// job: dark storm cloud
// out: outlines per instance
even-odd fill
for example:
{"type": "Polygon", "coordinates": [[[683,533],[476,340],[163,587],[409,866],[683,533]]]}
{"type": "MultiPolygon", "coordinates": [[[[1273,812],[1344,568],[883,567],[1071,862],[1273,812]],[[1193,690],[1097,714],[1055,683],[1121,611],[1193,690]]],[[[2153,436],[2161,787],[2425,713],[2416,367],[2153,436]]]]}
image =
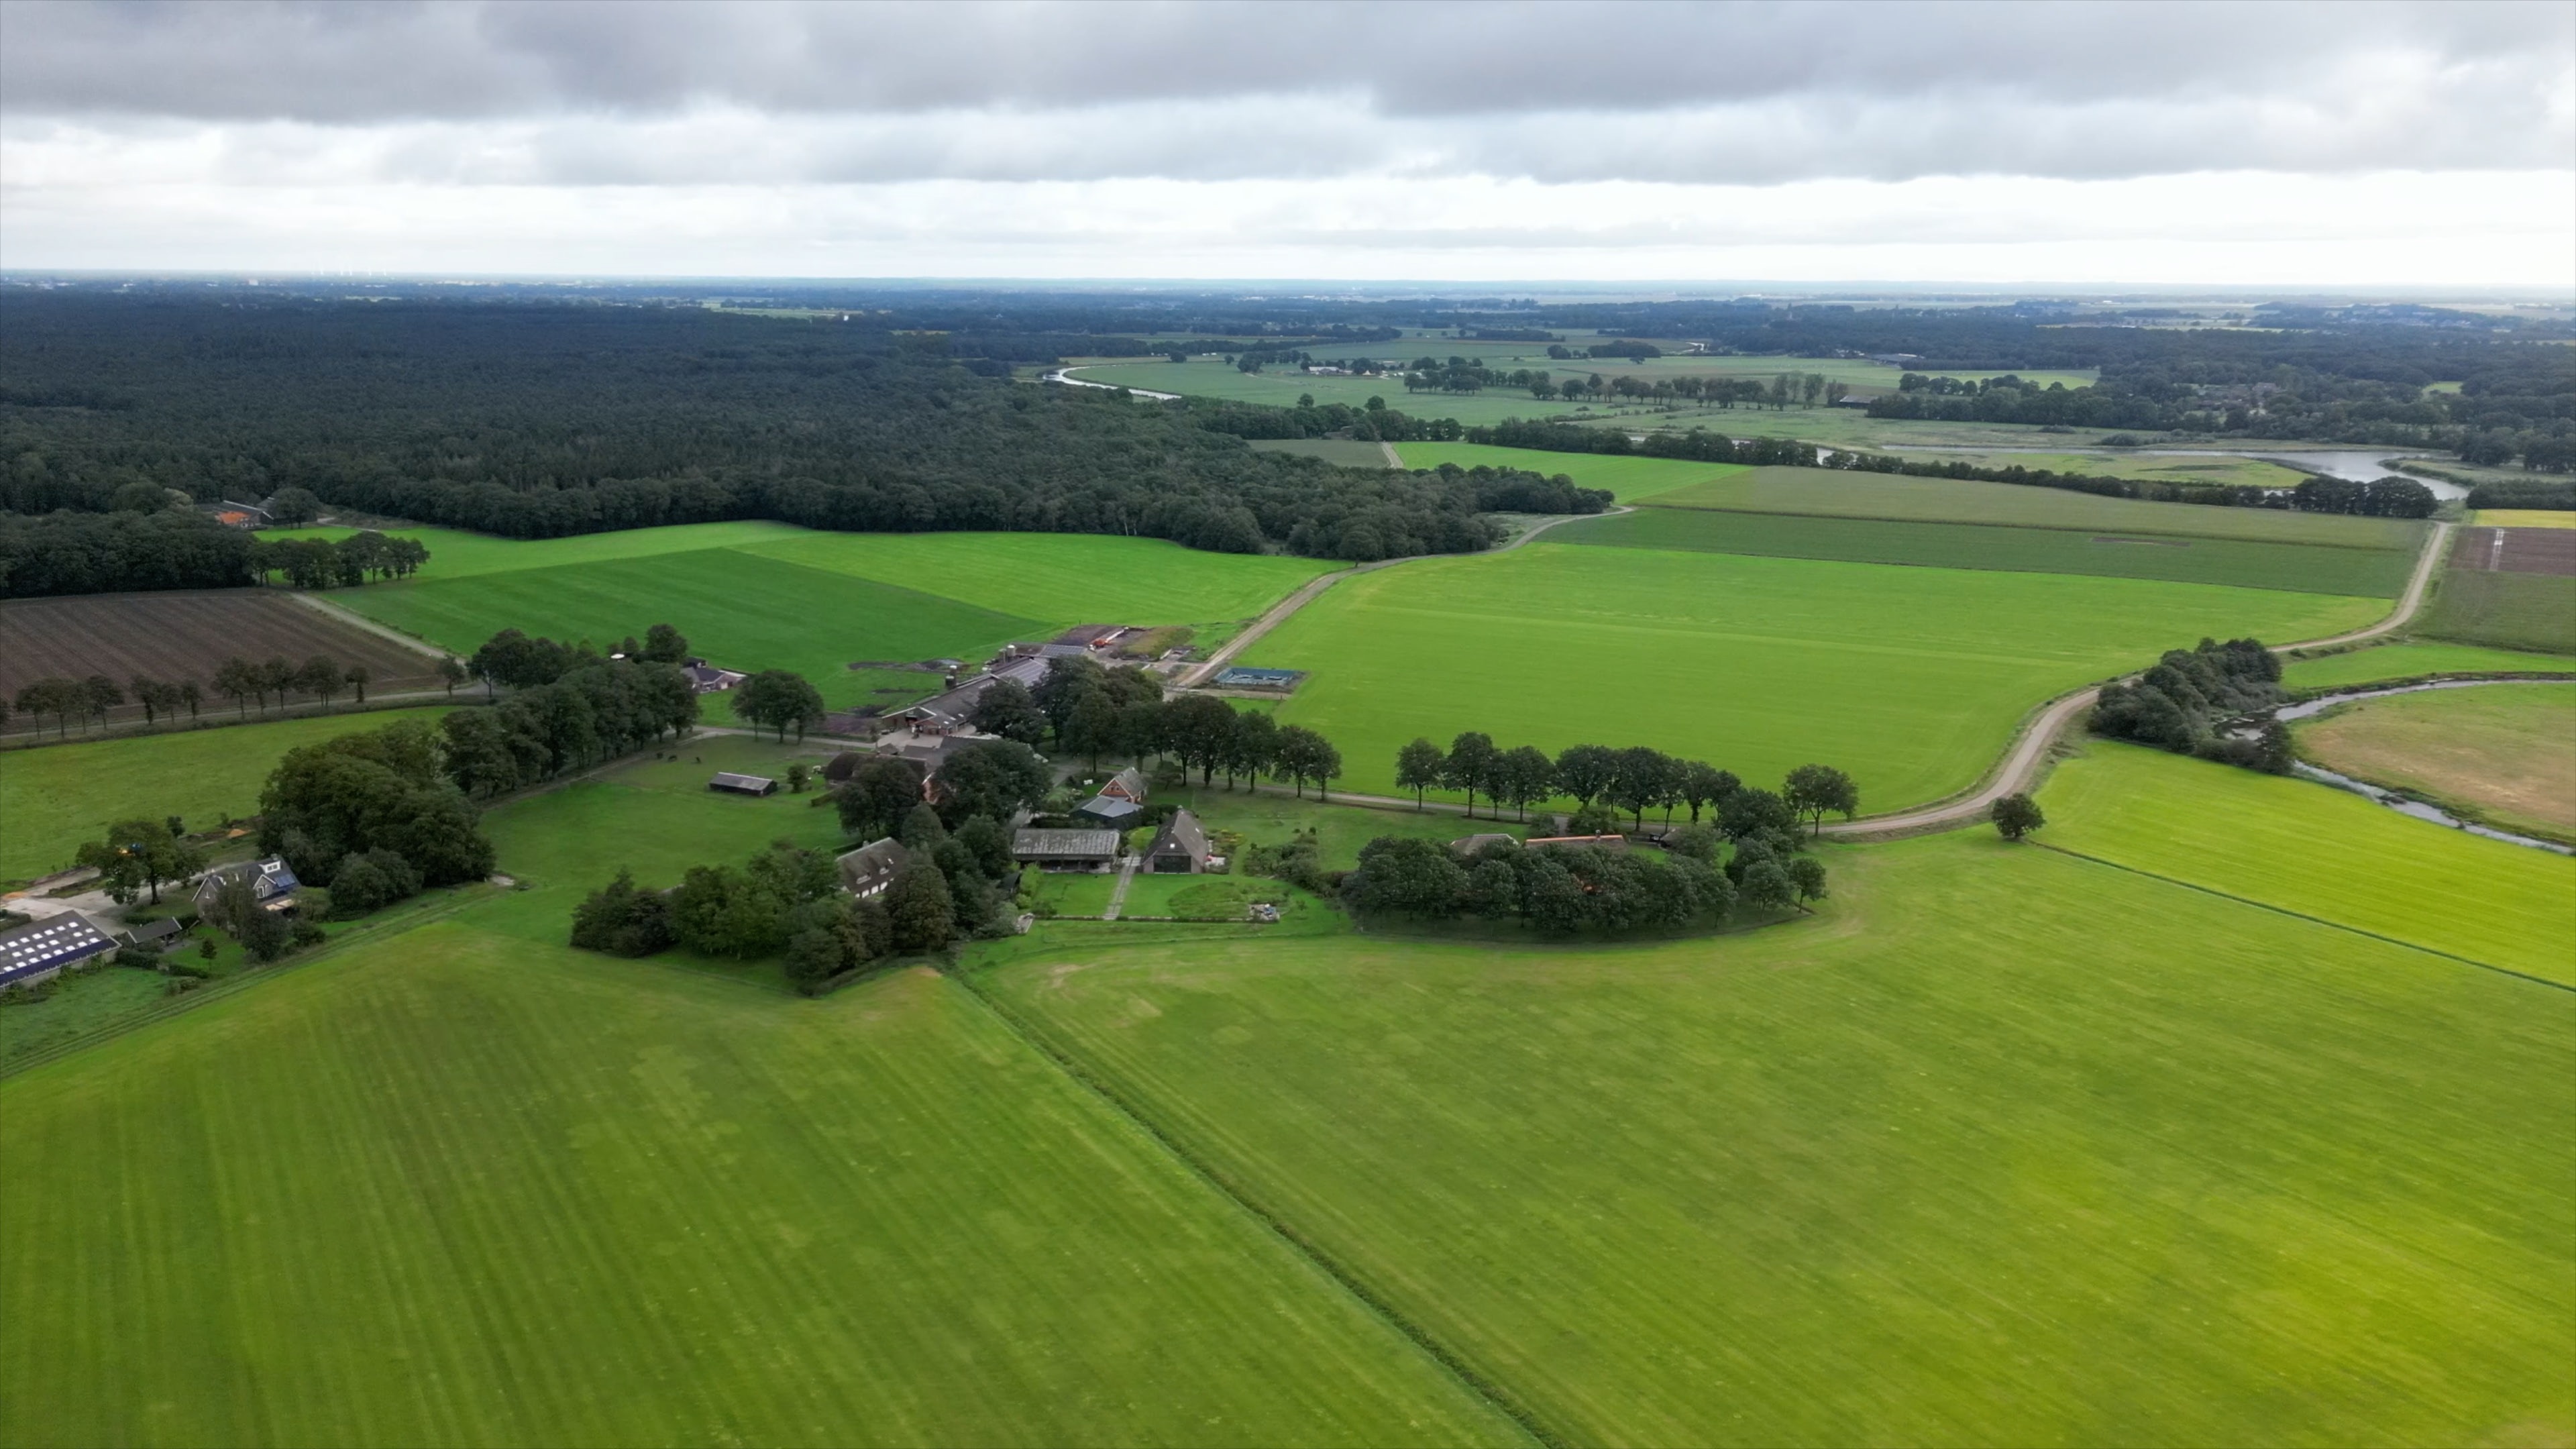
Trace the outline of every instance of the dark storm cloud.
{"type": "Polygon", "coordinates": [[[537,4],[12,4],[0,37],[0,105],[16,123],[55,121],[119,131],[176,121],[232,126],[236,164],[259,166],[267,149],[312,150],[308,130],[401,132],[367,161],[381,179],[676,183],[747,176],[776,181],[1291,177],[1361,173],[1708,182],[1983,173],[2092,177],[2246,168],[2316,171],[2562,167],[2576,159],[2576,8],[2564,4],[1448,5],[1433,4],[839,5],[554,2],[537,4]]]}

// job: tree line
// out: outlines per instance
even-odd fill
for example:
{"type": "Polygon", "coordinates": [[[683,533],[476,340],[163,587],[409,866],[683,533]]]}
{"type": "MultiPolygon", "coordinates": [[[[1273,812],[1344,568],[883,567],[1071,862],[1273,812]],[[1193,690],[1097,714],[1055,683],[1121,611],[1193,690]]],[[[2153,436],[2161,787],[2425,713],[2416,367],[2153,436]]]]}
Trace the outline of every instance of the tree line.
{"type": "Polygon", "coordinates": [[[1529,806],[1563,796],[1577,802],[1568,827],[1578,834],[1605,834],[1616,828],[1616,811],[1628,812],[1633,828],[1642,831],[1645,812],[1660,809],[1669,827],[1673,811],[1687,806],[1690,824],[1699,824],[1704,810],[1729,836],[1767,825],[1784,815],[1792,822],[1804,820],[1817,832],[1826,813],[1852,818],[1859,808],[1859,787],[1846,773],[1813,763],[1792,769],[1778,794],[1746,785],[1731,771],[1643,746],[1617,748],[1594,744],[1571,745],[1552,758],[1533,746],[1500,747],[1483,731],[1457,734],[1447,750],[1420,736],[1398,749],[1395,765],[1397,787],[1414,791],[1419,809],[1431,788],[1462,792],[1470,820],[1480,793],[1496,808],[1511,805],[1525,822],[1529,806]]]}
{"type": "Polygon", "coordinates": [[[1324,799],[1330,783],[1345,773],[1340,751],[1321,734],[1300,725],[1281,725],[1266,712],[1237,710],[1224,699],[1200,694],[1164,700],[1160,679],[1139,669],[1105,669],[1092,659],[1076,656],[1054,660],[1034,690],[1010,680],[996,681],[978,699],[970,721],[980,730],[1031,745],[1051,737],[1060,754],[1084,756],[1096,772],[1103,757],[1125,756],[1141,767],[1150,758],[1168,758],[1199,772],[1204,786],[1222,774],[1229,790],[1238,778],[1287,781],[1299,797],[1310,783],[1324,799]]]}

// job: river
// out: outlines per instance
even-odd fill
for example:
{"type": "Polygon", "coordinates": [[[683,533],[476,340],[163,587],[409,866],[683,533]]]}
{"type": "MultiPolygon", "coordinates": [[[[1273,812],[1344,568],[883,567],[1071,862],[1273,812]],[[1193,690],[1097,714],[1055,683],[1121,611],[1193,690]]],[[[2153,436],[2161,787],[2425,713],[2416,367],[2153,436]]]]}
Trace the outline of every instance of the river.
{"type": "MultiPolygon", "coordinates": [[[[2295,762],[2292,769],[2299,777],[2351,791],[2408,816],[2507,843],[2567,855],[2576,855],[2576,847],[2495,829],[2459,818],[2431,804],[2304,762],[2295,762]]],[[[2281,707],[2271,717],[2285,722],[2313,717],[2334,706],[2356,700],[2443,689],[2472,688],[2527,681],[2501,680],[2453,680],[2340,692],[2281,707]]]]}

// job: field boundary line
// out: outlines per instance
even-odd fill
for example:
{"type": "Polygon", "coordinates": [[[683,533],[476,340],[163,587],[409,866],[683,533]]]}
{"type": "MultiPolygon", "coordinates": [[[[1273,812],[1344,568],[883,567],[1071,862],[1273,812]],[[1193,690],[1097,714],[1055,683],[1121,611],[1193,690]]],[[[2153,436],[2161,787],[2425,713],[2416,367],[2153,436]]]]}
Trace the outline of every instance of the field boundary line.
{"type": "Polygon", "coordinates": [[[2108,526],[2078,526],[2069,524],[2017,523],[1990,520],[1928,519],[1871,514],[1849,514],[1659,503],[1660,494],[1646,496],[1635,506],[1679,513],[1713,513],[1762,517],[1790,517],[1824,520],[2011,529],[2109,536],[2140,535],[2191,541],[2248,543],[2285,546],[2330,548],[2369,553],[2403,552],[2402,545],[2347,543],[2317,540],[2260,538],[2237,535],[2185,533],[2150,527],[2121,529],[2108,526]]]}
{"type": "Polygon", "coordinates": [[[2575,986],[2458,954],[2265,902],[2046,842],[2031,839],[2028,843],[2055,853],[2296,919],[2451,961],[2562,992],[2576,994],[2575,986]]]}
{"type": "Polygon", "coordinates": [[[1461,1384],[1546,1449],[1570,1449],[1570,1442],[1553,1433],[1519,1401],[1368,1286],[1364,1280],[1265,1206],[1221,1171],[1197,1155],[1069,1053],[1029,1027],[962,969],[943,973],[1022,1042],[1162,1148],[1185,1169],[1242,1211],[1448,1372],[1461,1384]]]}
{"type": "Polygon", "coordinates": [[[351,930],[298,957],[266,965],[256,965],[202,989],[185,992],[127,1020],[111,1023],[0,1064],[1,1081],[70,1057],[107,1042],[229,998],[260,984],[329,960],[346,949],[386,939],[447,918],[481,897],[470,895],[470,886],[455,888],[450,899],[392,920],[369,923],[351,930]]]}
{"type": "Polygon", "coordinates": [[[429,657],[441,660],[451,657],[450,653],[416,636],[407,634],[312,593],[296,590],[288,595],[298,602],[327,616],[429,657]]]}

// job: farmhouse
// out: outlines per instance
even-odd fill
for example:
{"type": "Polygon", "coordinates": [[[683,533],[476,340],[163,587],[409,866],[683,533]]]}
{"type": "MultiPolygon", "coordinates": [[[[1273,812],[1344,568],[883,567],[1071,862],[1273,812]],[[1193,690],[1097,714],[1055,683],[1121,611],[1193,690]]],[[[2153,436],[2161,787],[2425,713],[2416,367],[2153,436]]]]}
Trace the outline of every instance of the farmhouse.
{"type": "Polygon", "coordinates": [[[0,933],[0,988],[30,986],[56,976],[65,967],[115,949],[117,942],[77,912],[69,912],[0,933]]]}
{"type": "Polygon", "coordinates": [[[899,841],[883,839],[844,854],[835,859],[842,888],[858,898],[875,897],[889,886],[905,861],[905,852],[899,841]]]}
{"type": "Polygon", "coordinates": [[[1111,829],[1125,829],[1139,824],[1144,814],[1143,808],[1131,800],[1112,796],[1104,792],[1072,812],[1075,818],[1088,824],[1111,829]]]}
{"type": "Polygon", "coordinates": [[[711,666],[703,659],[692,659],[682,666],[682,671],[699,694],[732,690],[748,676],[744,673],[711,666]]]}
{"type": "Polygon", "coordinates": [[[717,772],[710,781],[709,790],[753,796],[765,796],[775,793],[779,787],[775,778],[728,772],[717,772]]]}
{"type": "Polygon", "coordinates": [[[1138,769],[1131,767],[1121,770],[1102,786],[1098,792],[1101,796],[1123,800],[1141,805],[1147,800],[1148,790],[1146,781],[1138,769]]]}
{"type": "Polygon", "coordinates": [[[1209,847],[1204,829],[1193,813],[1185,809],[1177,812],[1162,828],[1147,851],[1147,869],[1156,873],[1196,873],[1206,869],[1209,858],[1209,847]]]}
{"type": "Polygon", "coordinates": [[[222,887],[235,878],[250,878],[254,903],[264,910],[280,913],[291,912],[295,907],[294,893],[301,884],[283,859],[274,857],[254,862],[243,862],[212,868],[200,881],[192,899],[201,914],[211,909],[222,887]]]}
{"type": "Polygon", "coordinates": [[[1120,836],[1115,830],[1086,829],[1022,829],[1014,833],[1012,849],[1013,859],[1057,871],[1096,871],[1111,868],[1118,856],[1120,836]]]}

